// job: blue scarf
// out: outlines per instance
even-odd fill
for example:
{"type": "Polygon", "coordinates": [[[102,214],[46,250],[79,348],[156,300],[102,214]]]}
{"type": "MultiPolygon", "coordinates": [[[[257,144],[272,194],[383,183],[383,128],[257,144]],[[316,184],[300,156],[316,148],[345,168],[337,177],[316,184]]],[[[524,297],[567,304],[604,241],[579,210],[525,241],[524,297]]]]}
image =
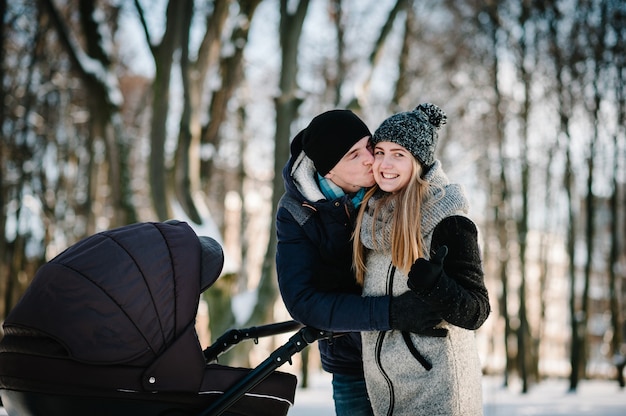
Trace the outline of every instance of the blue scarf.
{"type": "MultiPolygon", "coordinates": [[[[342,188],[338,186],[333,182],[325,178],[318,173],[317,174],[317,180],[319,187],[321,191],[328,200],[333,200],[341,197],[346,195],[342,188]]],[[[358,208],[362,201],[366,190],[365,188],[362,188],[358,191],[350,198],[355,208],[358,208]]]]}

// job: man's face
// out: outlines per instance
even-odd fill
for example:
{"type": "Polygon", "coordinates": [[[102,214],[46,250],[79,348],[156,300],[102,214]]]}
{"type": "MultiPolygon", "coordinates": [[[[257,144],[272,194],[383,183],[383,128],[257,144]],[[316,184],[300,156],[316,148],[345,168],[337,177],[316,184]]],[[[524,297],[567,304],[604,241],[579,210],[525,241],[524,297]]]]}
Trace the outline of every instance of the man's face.
{"type": "Polygon", "coordinates": [[[347,193],[353,193],[364,187],[371,187],[375,183],[372,171],[372,166],[374,159],[369,143],[370,136],[365,136],[355,144],[331,170],[324,177],[329,179],[347,193]]]}

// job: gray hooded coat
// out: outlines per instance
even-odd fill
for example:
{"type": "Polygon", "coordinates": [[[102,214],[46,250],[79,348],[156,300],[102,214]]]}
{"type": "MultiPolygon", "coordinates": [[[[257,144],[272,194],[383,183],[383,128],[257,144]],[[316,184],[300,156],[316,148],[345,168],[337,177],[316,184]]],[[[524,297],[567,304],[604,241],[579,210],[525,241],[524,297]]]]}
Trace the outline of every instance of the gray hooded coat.
{"type": "MultiPolygon", "coordinates": [[[[475,226],[466,216],[468,204],[460,186],[450,184],[438,160],[425,176],[431,184],[430,193],[424,202],[421,223],[426,253],[434,253],[439,246],[448,245],[449,253],[444,262],[444,273],[432,288],[418,294],[426,303],[441,314],[442,321],[439,327],[447,329],[447,335],[441,337],[404,333],[396,330],[362,332],[364,370],[371,403],[376,415],[473,416],[482,414],[481,368],[473,331],[482,325],[490,311],[487,292],[484,282],[475,226]]],[[[367,210],[361,228],[361,242],[368,248],[363,296],[399,295],[407,291],[407,276],[391,264],[390,245],[384,241],[383,234],[389,235],[389,229],[377,228],[372,236],[372,210],[367,210]]],[[[375,204],[374,197],[367,206],[375,204]]]]}

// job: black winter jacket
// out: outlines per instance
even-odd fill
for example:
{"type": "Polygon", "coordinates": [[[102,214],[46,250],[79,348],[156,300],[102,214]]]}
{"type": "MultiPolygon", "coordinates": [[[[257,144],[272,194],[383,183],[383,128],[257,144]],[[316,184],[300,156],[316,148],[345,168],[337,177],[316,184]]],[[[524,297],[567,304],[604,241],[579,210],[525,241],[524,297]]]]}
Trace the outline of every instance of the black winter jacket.
{"type": "MultiPolygon", "coordinates": [[[[302,154],[296,137],[292,146],[292,156],[283,170],[286,191],[279,202],[276,223],[278,241],[276,260],[279,288],[287,309],[295,320],[319,329],[339,332],[389,329],[389,297],[361,297],[361,288],[356,283],[352,270],[352,248],[351,237],[356,217],[356,210],[348,195],[332,200],[324,199],[315,180],[315,171],[311,161],[302,154]],[[313,189],[320,195],[319,199],[305,197],[301,189],[313,189]],[[296,186],[294,175],[298,170],[300,187],[296,186]]],[[[352,332],[329,341],[322,340],[318,342],[323,368],[330,373],[353,374],[362,374],[361,345],[359,332],[352,332]]]]}

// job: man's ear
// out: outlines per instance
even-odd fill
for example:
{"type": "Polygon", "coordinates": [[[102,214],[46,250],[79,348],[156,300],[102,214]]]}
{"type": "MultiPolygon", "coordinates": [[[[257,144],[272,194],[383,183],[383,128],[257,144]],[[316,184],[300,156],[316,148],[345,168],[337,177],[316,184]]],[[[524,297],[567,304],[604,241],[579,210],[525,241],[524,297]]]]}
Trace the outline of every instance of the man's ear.
{"type": "Polygon", "coordinates": [[[330,171],[325,175],[324,176],[325,179],[329,179],[329,180],[335,175],[332,172],[332,170],[330,171]]]}

